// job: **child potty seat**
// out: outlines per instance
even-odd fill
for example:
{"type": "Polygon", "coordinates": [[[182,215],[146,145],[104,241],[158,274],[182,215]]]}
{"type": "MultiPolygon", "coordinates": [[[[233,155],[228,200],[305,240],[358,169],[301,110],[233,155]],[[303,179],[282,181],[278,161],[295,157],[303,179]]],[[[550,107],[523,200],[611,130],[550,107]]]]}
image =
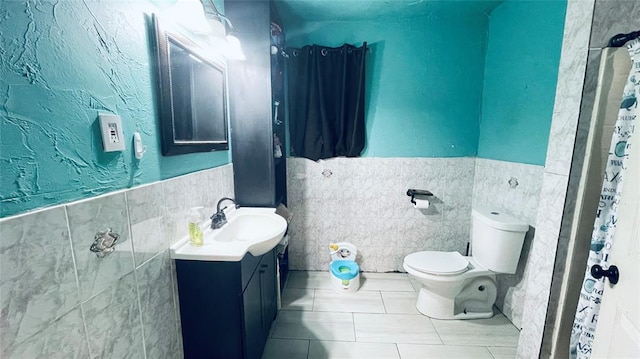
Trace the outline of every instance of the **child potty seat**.
{"type": "Polygon", "coordinates": [[[330,268],[332,275],[342,280],[350,280],[356,277],[359,272],[359,268],[358,264],[353,261],[347,260],[336,260],[331,263],[330,268]]]}
{"type": "Polygon", "coordinates": [[[332,261],[341,260],[347,260],[355,262],[357,254],[357,250],[354,244],[346,242],[341,242],[333,244],[329,244],[331,257],[332,261]]]}
{"type": "Polygon", "coordinates": [[[359,288],[359,267],[355,260],[357,256],[357,250],[354,244],[346,242],[339,242],[341,243],[330,244],[329,247],[332,261],[330,265],[331,280],[334,291],[342,293],[349,293],[357,291],[359,288]]]}

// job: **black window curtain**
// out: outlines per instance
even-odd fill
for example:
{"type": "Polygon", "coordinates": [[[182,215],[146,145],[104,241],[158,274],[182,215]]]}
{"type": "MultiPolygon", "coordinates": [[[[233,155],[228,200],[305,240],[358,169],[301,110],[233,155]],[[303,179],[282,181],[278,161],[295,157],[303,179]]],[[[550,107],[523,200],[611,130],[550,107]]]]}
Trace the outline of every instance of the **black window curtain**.
{"type": "Polygon", "coordinates": [[[337,48],[310,45],[299,49],[295,48],[286,49],[289,56],[287,63],[289,103],[289,122],[291,145],[291,155],[316,160],[334,157],[356,157],[360,155],[365,146],[365,57],[367,46],[366,41],[360,48],[347,44],[337,48]]]}

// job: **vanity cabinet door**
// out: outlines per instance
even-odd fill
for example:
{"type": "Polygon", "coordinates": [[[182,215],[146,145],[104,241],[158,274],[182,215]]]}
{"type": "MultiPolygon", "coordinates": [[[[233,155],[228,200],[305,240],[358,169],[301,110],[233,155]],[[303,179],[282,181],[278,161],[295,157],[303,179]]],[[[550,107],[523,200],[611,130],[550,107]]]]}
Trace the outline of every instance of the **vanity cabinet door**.
{"type": "Polygon", "coordinates": [[[273,250],[263,255],[258,268],[251,279],[243,294],[245,335],[244,346],[245,359],[260,359],[264,347],[273,321],[277,312],[276,295],[276,287],[275,254],[273,250]]]}
{"type": "Polygon", "coordinates": [[[255,257],[249,254],[240,262],[215,262],[176,260],[182,329],[185,359],[209,358],[214,359],[260,359],[276,312],[276,290],[275,249],[260,257],[255,257]]]}
{"type": "Polygon", "coordinates": [[[264,345],[263,342],[262,306],[261,304],[261,276],[256,272],[249,282],[243,294],[244,312],[244,359],[260,359],[264,345]]]}
{"type": "Polygon", "coordinates": [[[272,323],[276,315],[277,309],[276,289],[277,283],[276,284],[275,255],[273,250],[263,256],[260,266],[262,297],[262,327],[265,334],[265,338],[267,337],[272,323]]]}
{"type": "MultiPolygon", "coordinates": [[[[177,279],[184,353],[184,359],[197,359],[206,358],[214,359],[241,358],[243,349],[242,344],[243,323],[242,319],[243,311],[241,280],[239,262],[214,262],[183,260],[176,260],[177,279]]],[[[258,328],[262,327],[259,316],[258,323],[258,328]]],[[[258,288],[258,298],[260,289],[258,288]]]]}

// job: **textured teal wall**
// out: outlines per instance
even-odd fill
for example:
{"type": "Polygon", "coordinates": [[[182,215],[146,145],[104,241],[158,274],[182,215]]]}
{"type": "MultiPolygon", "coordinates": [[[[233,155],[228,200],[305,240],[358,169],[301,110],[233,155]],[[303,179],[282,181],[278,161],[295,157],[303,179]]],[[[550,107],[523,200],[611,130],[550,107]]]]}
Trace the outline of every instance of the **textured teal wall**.
{"type": "Polygon", "coordinates": [[[489,23],[489,36],[485,67],[484,83],[478,152],[478,157],[539,165],[544,165],[553,110],[566,6],[565,0],[542,1],[520,1],[508,0],[491,12],[489,23]]]}
{"type": "Polygon", "coordinates": [[[389,18],[383,21],[304,22],[300,24],[289,24],[286,30],[288,46],[300,46],[312,43],[331,46],[338,46],[345,42],[358,45],[364,41],[368,42],[372,50],[368,55],[366,112],[367,144],[364,155],[374,157],[441,157],[472,156],[476,155],[478,135],[478,121],[481,105],[482,82],[487,22],[486,15],[474,15],[460,16],[454,15],[397,19],[389,18]]]}
{"type": "Polygon", "coordinates": [[[153,60],[148,42],[147,15],[156,10],[151,3],[140,1],[62,1],[56,2],[0,1],[0,121],[0,218],[32,209],[66,202],[229,163],[231,154],[227,151],[166,157],[161,156],[154,93],[153,60]],[[96,121],[98,111],[117,113],[122,117],[127,150],[121,153],[103,153],[96,121]],[[138,162],[133,156],[131,142],[133,131],[139,131],[148,149],[143,159],[138,162]]]}

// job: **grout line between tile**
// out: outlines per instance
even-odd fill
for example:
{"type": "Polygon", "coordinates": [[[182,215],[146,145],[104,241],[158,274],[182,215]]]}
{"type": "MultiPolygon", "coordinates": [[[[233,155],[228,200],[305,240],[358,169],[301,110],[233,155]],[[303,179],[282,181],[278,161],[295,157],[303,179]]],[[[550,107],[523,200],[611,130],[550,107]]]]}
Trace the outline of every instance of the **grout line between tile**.
{"type": "Polygon", "coordinates": [[[430,324],[434,330],[439,339],[443,346],[445,344],[436,326],[433,322],[433,321],[430,317],[426,316],[425,316],[428,320],[430,324]]]}
{"type": "MultiPolygon", "coordinates": [[[[147,264],[158,257],[160,255],[166,254],[165,253],[165,251],[168,252],[171,250],[167,248],[168,249],[164,249],[155,254],[151,257],[135,267],[136,271],[137,270],[141,268],[145,265],[147,264]]],[[[169,252],[168,255],[170,255],[169,252]]],[[[135,254],[134,255],[135,257],[135,254]]]]}
{"type": "Polygon", "coordinates": [[[76,287],[79,299],[78,302],[80,308],[84,331],[89,355],[91,355],[91,347],[89,342],[89,338],[86,317],[83,304],[82,297],[79,280],[78,270],[76,258],[73,245],[73,241],[71,237],[71,232],[69,219],[68,212],[68,206],[63,206],[68,236],[71,253],[75,279],[76,279],[76,287]]]}
{"type": "Polygon", "coordinates": [[[147,358],[146,341],[145,328],[143,318],[142,308],[140,296],[140,285],[138,279],[138,272],[135,268],[133,272],[136,285],[136,295],[137,303],[139,311],[139,319],[141,327],[143,352],[144,358],[147,358]]]}
{"type": "Polygon", "coordinates": [[[382,293],[382,291],[380,291],[378,292],[383,306],[383,309],[385,314],[389,314],[386,308],[386,307],[382,293]]]}
{"type": "Polygon", "coordinates": [[[354,337],[354,342],[357,342],[356,328],[355,317],[355,313],[352,312],[351,314],[352,314],[353,331],[354,337]]]}
{"type": "MultiPolygon", "coordinates": [[[[129,203],[127,193],[126,191],[123,195],[124,201],[124,206],[126,214],[127,224],[128,236],[130,243],[131,255],[132,253],[131,260],[133,265],[133,269],[135,272],[136,266],[135,254],[134,245],[133,232],[131,226],[131,221],[129,207],[129,203]]],[[[136,279],[136,283],[137,285],[137,281],[136,279]]]]}
{"type": "Polygon", "coordinates": [[[171,260],[170,271],[171,271],[172,289],[172,293],[174,313],[176,324],[177,337],[178,343],[182,343],[182,326],[180,314],[179,299],[177,289],[177,276],[175,264],[175,260],[171,260]]]}
{"type": "Polygon", "coordinates": [[[488,351],[492,358],[495,359],[495,357],[491,351],[490,349],[489,351],[489,347],[485,346],[484,348],[488,351]]]}

